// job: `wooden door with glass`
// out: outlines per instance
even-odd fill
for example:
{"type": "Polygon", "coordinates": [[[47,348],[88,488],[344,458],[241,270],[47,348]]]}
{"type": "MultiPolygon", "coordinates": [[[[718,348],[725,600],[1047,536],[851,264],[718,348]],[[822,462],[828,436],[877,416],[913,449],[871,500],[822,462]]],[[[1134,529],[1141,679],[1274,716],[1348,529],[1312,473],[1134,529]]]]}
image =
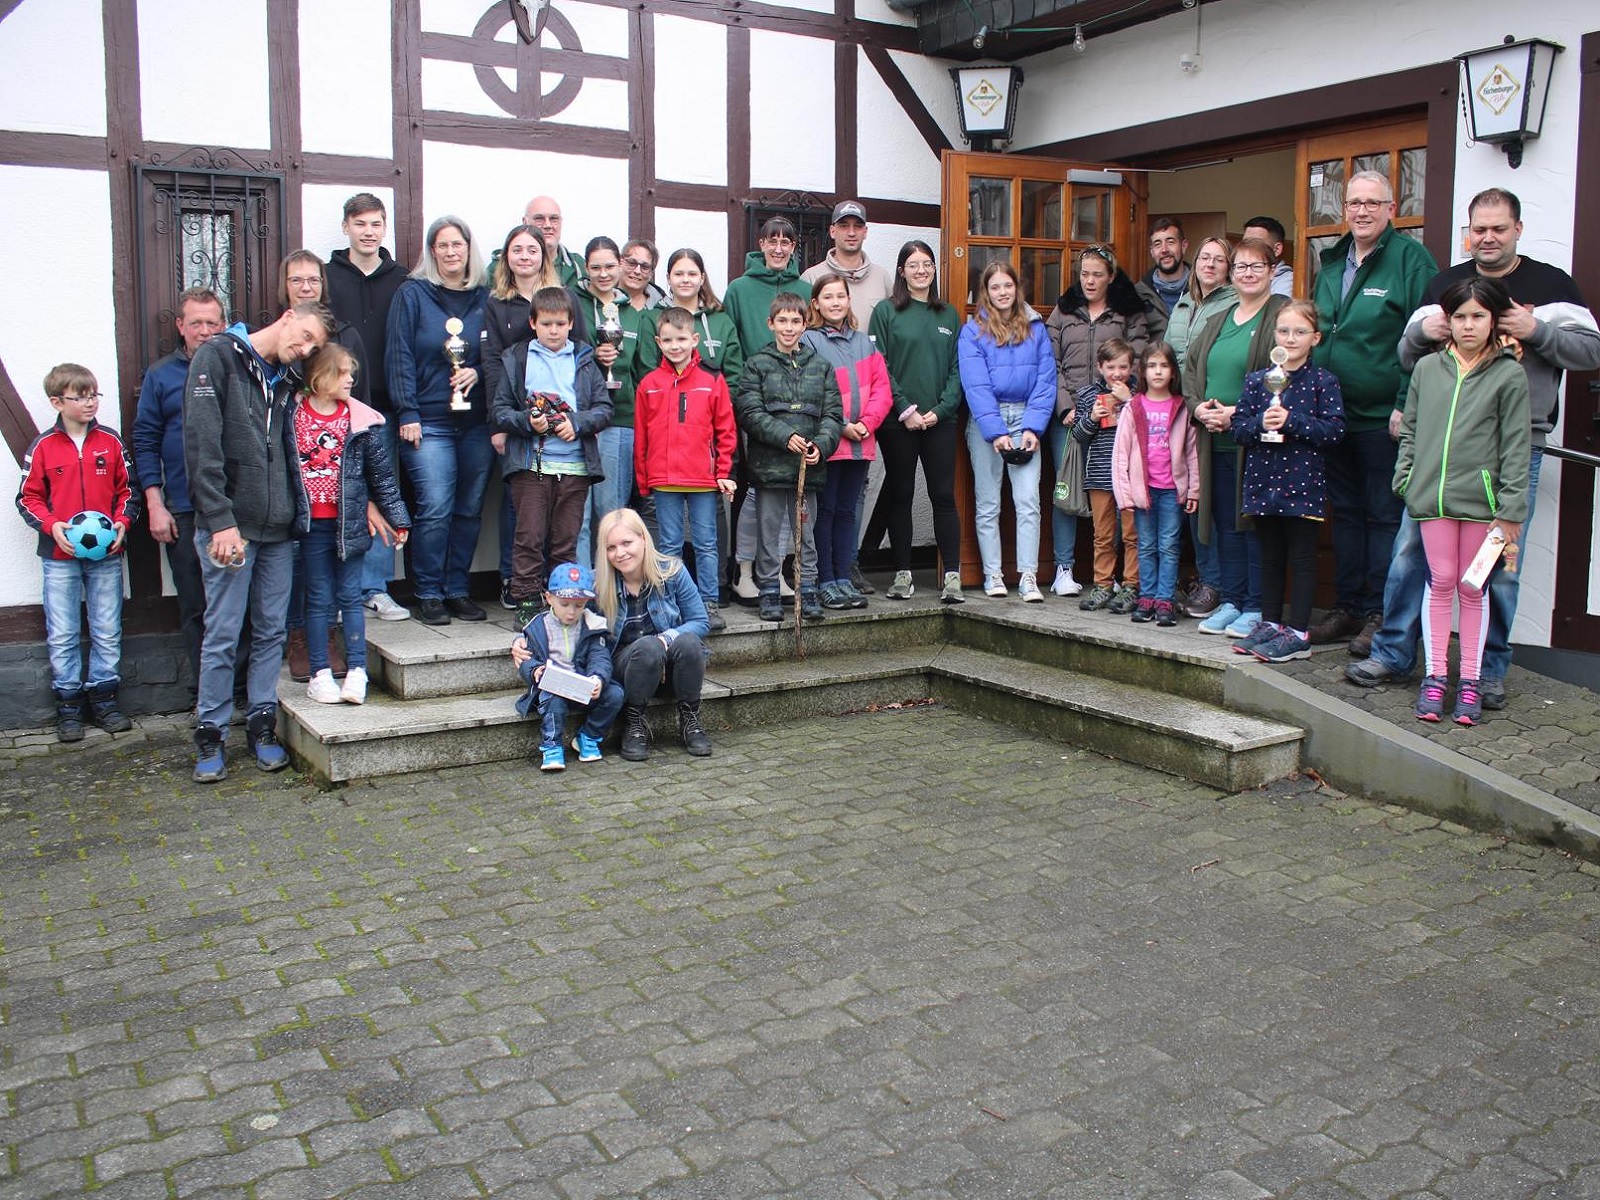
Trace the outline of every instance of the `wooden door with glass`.
{"type": "MultiPolygon", "coordinates": [[[[1128,263],[1141,244],[1134,234],[1143,201],[1118,175],[1097,165],[1005,154],[969,154],[947,151],[943,155],[943,222],[941,253],[944,298],[968,318],[974,310],[983,271],[993,261],[1010,261],[1017,269],[1024,299],[1044,320],[1072,282],[1076,255],[1093,244],[1111,247],[1120,263],[1128,263]]],[[[972,477],[963,442],[957,465],[956,498],[962,524],[962,577],[964,586],[978,586],[982,574],[975,531],[972,477]]],[[[1040,564],[1051,562],[1050,507],[1056,469],[1047,459],[1041,472],[1042,506],[1040,564]]],[[[1007,488],[1001,515],[1005,573],[1014,581],[1014,515],[1007,488]]]]}
{"type": "Polygon", "coordinates": [[[1389,180],[1396,203],[1392,223],[1400,234],[1422,241],[1427,147],[1427,123],[1425,118],[1303,138],[1297,144],[1297,197],[1295,253],[1297,294],[1311,296],[1321,254],[1333,246],[1347,230],[1343,196],[1349,179],[1358,172],[1375,171],[1389,180]]]}

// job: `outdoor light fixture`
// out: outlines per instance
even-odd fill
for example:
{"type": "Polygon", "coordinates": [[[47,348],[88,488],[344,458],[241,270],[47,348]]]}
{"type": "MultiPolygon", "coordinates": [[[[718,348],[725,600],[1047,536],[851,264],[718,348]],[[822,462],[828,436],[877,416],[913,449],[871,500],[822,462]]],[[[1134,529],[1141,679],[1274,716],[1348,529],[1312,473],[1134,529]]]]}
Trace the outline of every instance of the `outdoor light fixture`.
{"type": "Polygon", "coordinates": [[[1082,25],[1078,23],[1075,27],[1073,43],[1074,50],[1079,53],[1083,53],[1086,49],[1086,40],[1084,34],[1082,25]]]}
{"type": "Polygon", "coordinates": [[[1019,67],[994,64],[949,68],[957,96],[957,106],[963,138],[970,143],[974,151],[991,151],[999,143],[1010,143],[1017,115],[1017,97],[1023,82],[1023,71],[1019,67]]]}
{"type": "Polygon", "coordinates": [[[1465,67],[1466,87],[1465,97],[1470,136],[1474,140],[1502,146],[1511,169],[1521,166],[1524,142],[1539,137],[1545,113],[1554,58],[1565,47],[1538,38],[1516,41],[1509,34],[1501,44],[1456,56],[1465,67]]]}

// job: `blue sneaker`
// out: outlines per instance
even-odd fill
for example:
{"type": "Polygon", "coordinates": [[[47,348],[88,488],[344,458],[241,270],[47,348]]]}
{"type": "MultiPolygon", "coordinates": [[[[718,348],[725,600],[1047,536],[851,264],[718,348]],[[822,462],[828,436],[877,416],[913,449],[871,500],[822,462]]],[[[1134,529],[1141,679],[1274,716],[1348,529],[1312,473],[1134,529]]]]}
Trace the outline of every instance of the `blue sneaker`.
{"type": "Polygon", "coordinates": [[[196,760],[193,776],[196,781],[207,783],[220,781],[227,776],[224,749],[224,731],[214,724],[202,723],[197,726],[194,732],[194,740],[196,747],[196,760]]]}
{"type": "Polygon", "coordinates": [[[1262,619],[1250,633],[1234,642],[1233,651],[1238,654],[1251,654],[1258,648],[1265,645],[1277,637],[1282,630],[1280,626],[1262,619]]]}
{"type": "Polygon", "coordinates": [[[247,743],[256,760],[256,764],[262,772],[274,772],[287,766],[289,759],[288,752],[279,742],[276,731],[277,706],[267,706],[249,714],[246,723],[247,743]]]}
{"type": "Polygon", "coordinates": [[[1311,649],[1309,640],[1299,636],[1290,630],[1281,628],[1271,640],[1258,644],[1253,651],[1254,657],[1266,663],[1282,663],[1311,657],[1311,649]]]}
{"type": "Polygon", "coordinates": [[[1199,632],[1207,634],[1220,634],[1227,630],[1231,624],[1242,616],[1241,609],[1230,603],[1224,602],[1208,617],[1198,625],[1199,632]]]}
{"type": "Polygon", "coordinates": [[[572,744],[578,755],[578,762],[583,763],[602,761],[602,754],[599,740],[588,735],[580,728],[575,735],[572,744]]]}
{"type": "Polygon", "coordinates": [[[559,745],[542,745],[540,748],[541,758],[540,770],[546,772],[557,772],[565,770],[564,749],[559,745]]]}
{"type": "Polygon", "coordinates": [[[1231,638],[1247,637],[1253,633],[1262,620],[1262,615],[1260,611],[1242,612],[1225,630],[1226,635],[1231,638]]]}

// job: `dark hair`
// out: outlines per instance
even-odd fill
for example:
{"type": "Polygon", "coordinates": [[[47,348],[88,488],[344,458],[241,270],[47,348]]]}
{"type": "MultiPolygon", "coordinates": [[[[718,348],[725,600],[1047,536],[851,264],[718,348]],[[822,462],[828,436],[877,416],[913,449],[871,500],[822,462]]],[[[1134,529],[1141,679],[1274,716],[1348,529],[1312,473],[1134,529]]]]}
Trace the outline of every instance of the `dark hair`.
{"type": "Polygon", "coordinates": [[[807,302],[801,298],[798,294],[791,291],[779,291],[774,297],[769,307],[769,321],[773,320],[780,314],[786,312],[798,313],[803,318],[807,316],[808,309],[807,302]]]}
{"type": "Polygon", "coordinates": [[[620,261],[621,253],[614,240],[602,235],[592,238],[587,244],[584,251],[584,260],[586,264],[590,256],[598,250],[610,250],[620,261]]]}
{"type": "Polygon", "coordinates": [[[509,251],[513,242],[519,237],[525,235],[530,236],[541,251],[541,272],[545,286],[556,286],[559,282],[559,276],[547,243],[542,232],[537,227],[527,224],[520,224],[513,227],[507,234],[500,252],[494,257],[491,275],[491,295],[498,299],[510,301],[516,294],[516,286],[509,262],[509,251]]]}
{"type": "Polygon", "coordinates": [[[87,392],[92,393],[98,390],[98,385],[95,377],[89,369],[79,364],[69,362],[56,365],[48,372],[43,382],[43,386],[47,397],[53,399],[63,396],[69,391],[77,395],[87,392]]]}
{"type": "MultiPolygon", "coordinates": [[[[186,305],[190,303],[205,304],[216,304],[221,310],[223,306],[220,298],[212,289],[198,286],[185,289],[178,297],[174,306],[180,320],[186,305]]],[[[226,313],[224,308],[224,319],[226,313]]]]}
{"type": "Polygon", "coordinates": [[[1163,340],[1156,340],[1147,345],[1142,362],[1146,367],[1153,356],[1159,356],[1170,366],[1172,376],[1169,388],[1175,395],[1182,396],[1181,369],[1177,353],[1170,343],[1163,340]]]}
{"type": "Polygon", "coordinates": [[[1176,230],[1181,241],[1185,239],[1184,229],[1180,219],[1173,216],[1159,216],[1152,219],[1149,226],[1149,236],[1153,237],[1157,233],[1169,228],[1176,230]]]}
{"type": "Polygon", "coordinates": [[[1271,235],[1271,241],[1281,243],[1287,240],[1287,232],[1282,223],[1275,217],[1262,215],[1249,218],[1243,223],[1243,229],[1258,228],[1265,230],[1271,235]]]}
{"type": "Polygon", "coordinates": [[[354,217],[375,211],[381,213],[387,220],[387,211],[382,199],[369,192],[360,192],[350,197],[343,206],[343,219],[347,220],[354,217]]]}
{"type": "Polygon", "coordinates": [[[1521,203],[1519,197],[1507,190],[1495,186],[1477,193],[1469,202],[1468,208],[1469,218],[1478,208],[1504,205],[1510,209],[1513,221],[1521,221],[1521,203]]]}
{"type": "Polygon", "coordinates": [[[566,316],[571,323],[576,321],[575,306],[571,295],[565,288],[548,286],[540,288],[533,294],[531,308],[534,316],[541,314],[561,314],[566,316]]]}
{"type": "Polygon", "coordinates": [[[697,250],[685,247],[672,252],[667,259],[667,270],[669,277],[673,266],[680,260],[687,258],[699,269],[702,279],[698,294],[700,306],[707,311],[721,311],[722,305],[711,288],[703,259],[697,250]]]}
{"type": "Polygon", "coordinates": [[[1108,339],[1100,344],[1096,351],[1096,364],[1105,364],[1119,357],[1128,356],[1131,365],[1135,356],[1133,346],[1124,339],[1114,337],[1108,339]]]}
{"type": "Polygon", "coordinates": [[[1452,315],[1468,301],[1476,301],[1486,309],[1496,321],[1512,308],[1514,303],[1504,283],[1498,278],[1483,276],[1475,273],[1459,280],[1446,289],[1440,299],[1440,304],[1446,315],[1452,315]]]}
{"type": "Polygon", "coordinates": [[[695,331],[694,315],[680,306],[674,305],[660,309],[657,316],[657,329],[668,326],[681,330],[691,332],[695,331]]]}
{"type": "Polygon", "coordinates": [[[303,302],[293,305],[288,311],[299,317],[313,316],[318,320],[326,338],[333,338],[338,330],[336,320],[331,311],[324,304],[317,302],[303,302]]]}
{"type": "MultiPolygon", "coordinates": [[[[811,283],[811,291],[807,309],[807,328],[821,328],[825,323],[817,302],[820,292],[826,285],[836,282],[844,287],[847,299],[850,297],[851,291],[848,279],[840,273],[832,270],[828,270],[819,274],[811,283]]],[[[847,307],[843,323],[845,328],[855,330],[859,328],[853,310],[847,307]]]]}
{"type": "Polygon", "coordinates": [[[905,264],[914,253],[923,252],[935,263],[927,304],[931,311],[943,311],[945,304],[939,293],[937,269],[937,256],[926,242],[916,239],[912,239],[903,244],[897,259],[890,298],[895,311],[904,311],[913,301],[905,275],[905,264]]]}
{"type": "Polygon", "coordinates": [[[775,216],[767,219],[760,227],[758,234],[758,241],[774,236],[785,236],[792,241],[797,241],[798,237],[796,229],[792,222],[787,218],[782,216],[775,216]]]}

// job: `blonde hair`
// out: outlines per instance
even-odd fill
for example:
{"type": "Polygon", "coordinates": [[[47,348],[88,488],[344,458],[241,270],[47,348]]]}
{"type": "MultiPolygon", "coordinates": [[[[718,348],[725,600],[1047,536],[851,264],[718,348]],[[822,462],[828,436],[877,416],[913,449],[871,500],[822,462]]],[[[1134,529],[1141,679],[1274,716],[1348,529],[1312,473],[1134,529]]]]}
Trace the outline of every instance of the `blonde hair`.
{"type": "Polygon", "coordinates": [[[609,625],[615,627],[619,614],[618,595],[621,581],[604,550],[610,534],[620,526],[636,535],[643,544],[642,567],[644,586],[641,591],[660,587],[662,583],[684,567],[680,559],[660,554],[638,511],[623,506],[608,513],[600,519],[596,534],[596,542],[599,549],[595,570],[596,604],[609,625]]]}
{"type": "Polygon", "coordinates": [[[997,260],[989,263],[981,275],[975,320],[980,330],[1000,346],[1025,343],[1029,337],[1031,322],[1024,302],[1020,277],[1012,264],[1004,260],[997,260]],[[1016,288],[1013,304],[1009,313],[1003,315],[992,312],[988,306],[988,286],[991,279],[1001,272],[1010,277],[1016,288]]]}
{"type": "Polygon", "coordinates": [[[1278,318],[1290,314],[1300,316],[1308,322],[1314,332],[1320,332],[1318,313],[1316,306],[1313,302],[1305,299],[1292,299],[1278,310],[1278,318]]]}
{"type": "Polygon", "coordinates": [[[306,392],[311,395],[328,395],[337,387],[339,375],[348,369],[353,372],[358,369],[357,360],[351,352],[338,343],[330,342],[319,347],[305,368],[306,392]]]}

